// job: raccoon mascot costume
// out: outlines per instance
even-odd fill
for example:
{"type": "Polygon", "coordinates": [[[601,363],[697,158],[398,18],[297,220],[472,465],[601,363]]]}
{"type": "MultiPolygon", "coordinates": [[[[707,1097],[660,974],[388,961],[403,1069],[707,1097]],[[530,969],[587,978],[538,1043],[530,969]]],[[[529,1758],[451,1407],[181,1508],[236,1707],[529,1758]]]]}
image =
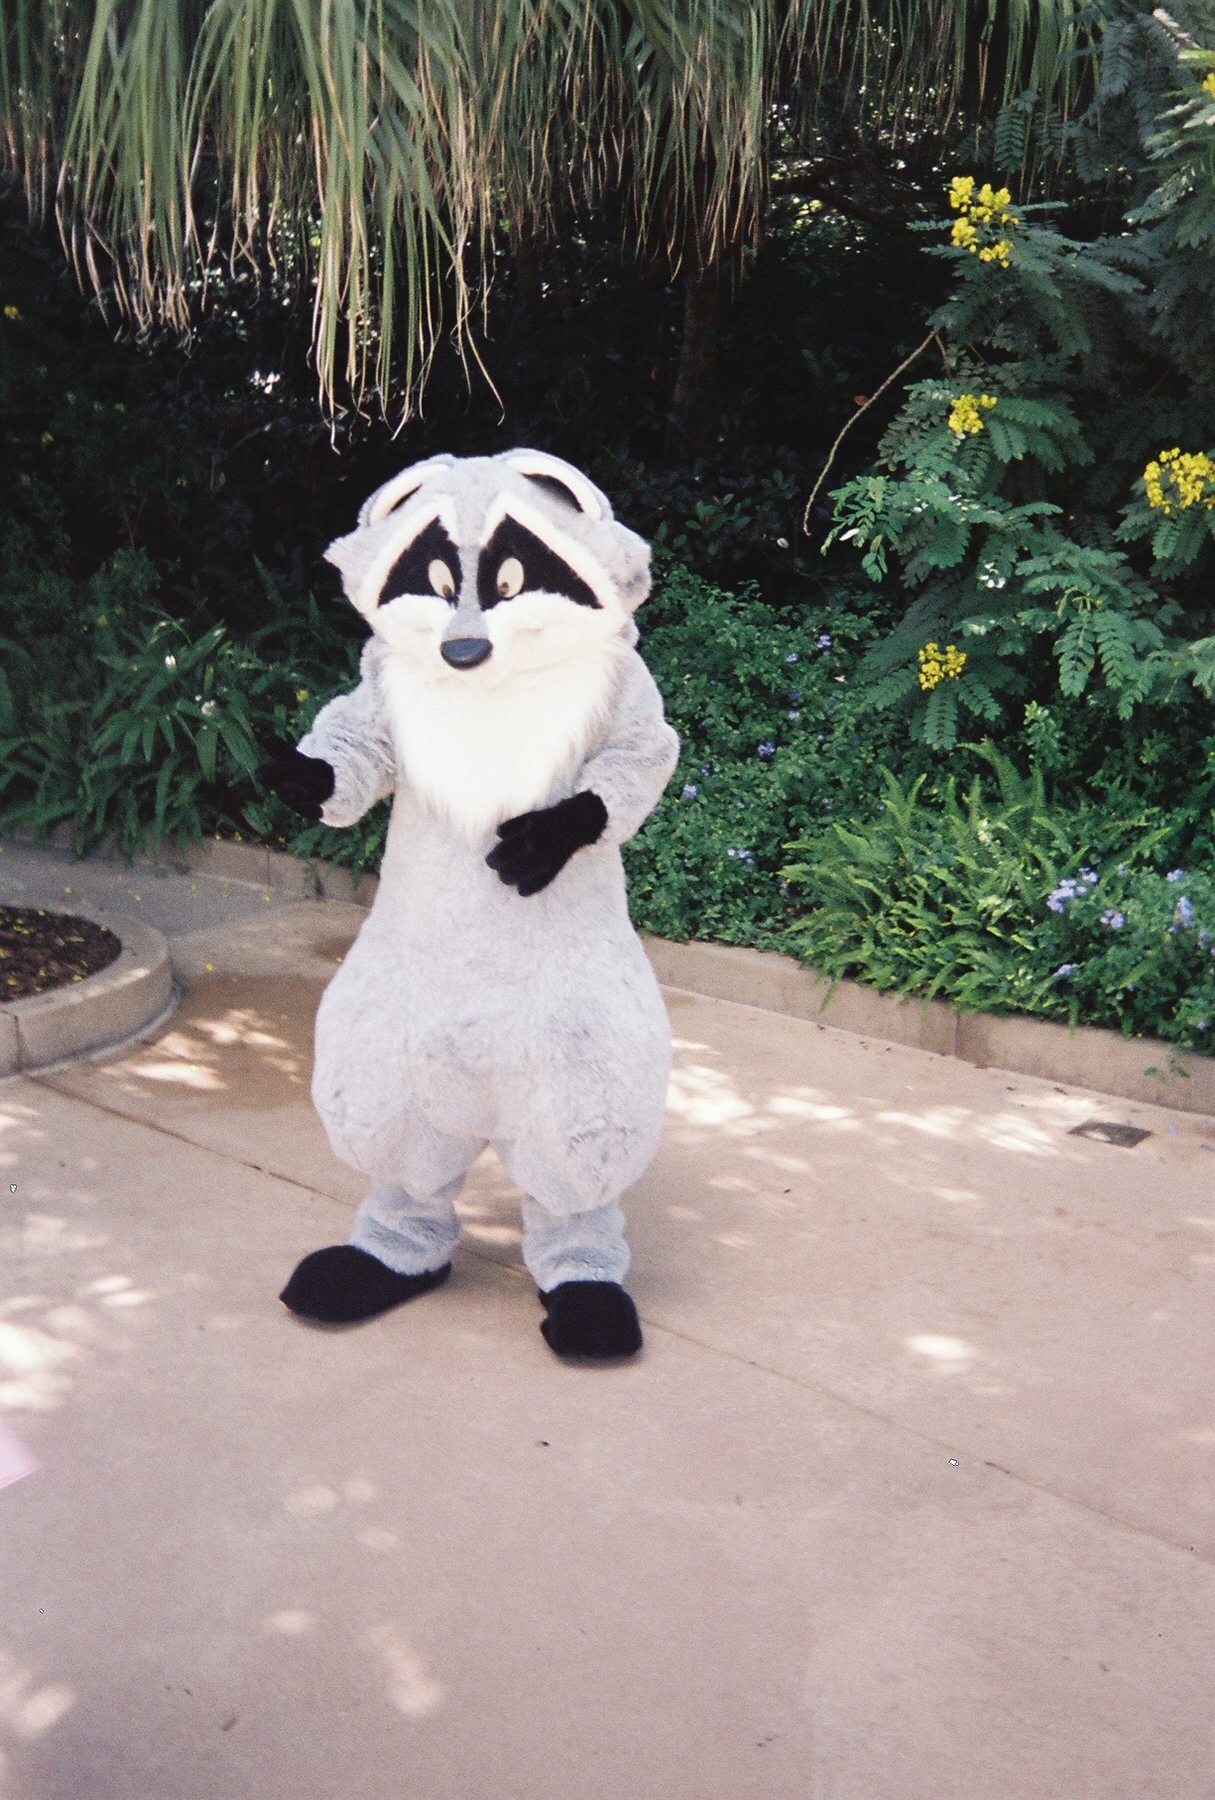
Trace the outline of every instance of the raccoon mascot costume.
{"type": "Polygon", "coordinates": [[[637,653],[633,612],[650,590],[648,545],[615,520],[605,495],[566,462],[521,449],[487,458],[438,457],[403,471],[364,503],[356,530],[329,547],[351,601],[371,625],[357,689],[326,704],[297,749],[268,737],[262,781],[298,811],[336,827],[350,825],[386,794],[395,795],[376,903],[318,1009],[313,1097],[335,1152],[375,1184],[358,1210],[351,1241],[306,1256],[280,1297],[295,1314],[334,1325],[368,1319],[444,1281],[460,1228],[453,1204],[469,1167],[489,1142],[523,1193],[523,1256],[548,1312],[540,1330],[558,1354],[627,1356],[642,1344],[636,1310],[621,1284],[629,1262],[619,1196],[645,1171],[657,1149],[671,1060],[671,1031],[655,978],[629,921],[620,848],[656,806],[679,754],[655,684],[637,653]]]}

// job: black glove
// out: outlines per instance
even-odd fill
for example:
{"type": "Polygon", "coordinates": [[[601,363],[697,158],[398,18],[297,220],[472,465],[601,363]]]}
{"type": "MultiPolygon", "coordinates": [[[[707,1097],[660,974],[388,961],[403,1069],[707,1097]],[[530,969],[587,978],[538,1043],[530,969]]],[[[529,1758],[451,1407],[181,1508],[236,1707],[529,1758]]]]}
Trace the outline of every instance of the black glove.
{"type": "Polygon", "coordinates": [[[257,741],[270,758],[256,770],[256,779],[294,810],[311,820],[320,821],[322,803],[332,796],[335,786],[335,773],[331,765],[323,759],[306,756],[280,738],[270,733],[257,733],[257,741]]]}
{"type": "Polygon", "coordinates": [[[510,819],[498,827],[500,842],[485,858],[505,884],[517,887],[520,897],[529,897],[546,888],[577,849],[597,842],[607,822],[607,809],[599,796],[587,790],[555,805],[510,819]]]}

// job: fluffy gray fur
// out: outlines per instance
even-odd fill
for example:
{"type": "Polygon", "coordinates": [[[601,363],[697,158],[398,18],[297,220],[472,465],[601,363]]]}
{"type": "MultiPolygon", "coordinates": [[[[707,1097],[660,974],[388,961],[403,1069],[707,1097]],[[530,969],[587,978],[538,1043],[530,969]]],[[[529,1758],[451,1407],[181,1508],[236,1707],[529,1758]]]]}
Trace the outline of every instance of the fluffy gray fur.
{"type": "Polygon", "coordinates": [[[655,978],[629,921],[620,848],[655,807],[677,761],[678,741],[664,719],[660,694],[636,651],[632,612],[649,591],[649,547],[614,520],[607,499],[575,469],[538,453],[512,452],[495,458],[437,460],[402,473],[363,506],[357,531],[330,548],[349,595],[372,625],[357,690],[327,704],[298,748],[333,765],[336,789],[322,811],[327,825],[348,825],[389,792],[394,805],[375,905],[318,1009],[313,1097],[335,1152],[376,1184],[360,1211],[352,1241],[403,1274],[441,1266],[458,1232],[451,1203],[469,1166],[489,1142],[524,1193],[524,1258],[543,1290],[566,1280],[620,1280],[628,1263],[618,1198],[645,1171],[658,1145],[671,1059],[670,1027],[655,978]],[[545,807],[589,789],[605,803],[608,822],[598,842],[577,851],[543,891],[524,899],[485,864],[507,812],[545,807]],[[504,509],[558,549],[600,600],[595,610],[546,593],[519,595],[482,612],[476,600],[476,562],[504,509]],[[407,595],[381,607],[376,600],[401,546],[436,506],[461,559],[459,591],[446,598],[407,595]],[[439,655],[446,640],[490,634],[495,649],[484,669],[452,673],[439,655]],[[445,732],[450,712],[451,754],[434,758],[413,727],[420,715],[445,732]],[[572,501],[536,483],[537,471],[563,481],[572,501]]]}

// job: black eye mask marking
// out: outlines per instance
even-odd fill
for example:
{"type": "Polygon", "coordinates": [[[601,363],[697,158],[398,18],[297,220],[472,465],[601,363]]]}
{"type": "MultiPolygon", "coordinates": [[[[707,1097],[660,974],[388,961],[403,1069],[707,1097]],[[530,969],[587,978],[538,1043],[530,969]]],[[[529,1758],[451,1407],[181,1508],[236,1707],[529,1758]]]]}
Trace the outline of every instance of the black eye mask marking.
{"type": "Polygon", "coordinates": [[[377,603],[383,605],[401,595],[421,595],[442,594],[453,607],[457,603],[462,574],[459,554],[440,521],[435,518],[402,553],[391,569],[377,603]]]}
{"type": "Polygon", "coordinates": [[[516,559],[522,567],[523,579],[516,591],[541,591],[564,596],[576,604],[600,610],[601,604],[588,584],[558,555],[537,536],[509,516],[502,520],[480,556],[477,575],[478,602],[484,612],[510,596],[499,591],[499,573],[507,560],[516,559]]]}

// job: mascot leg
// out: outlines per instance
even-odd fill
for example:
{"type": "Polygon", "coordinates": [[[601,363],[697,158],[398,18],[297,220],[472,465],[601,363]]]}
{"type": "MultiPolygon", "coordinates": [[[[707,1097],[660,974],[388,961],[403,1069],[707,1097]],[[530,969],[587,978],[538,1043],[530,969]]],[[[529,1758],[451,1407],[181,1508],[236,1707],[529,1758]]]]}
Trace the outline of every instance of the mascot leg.
{"type": "Polygon", "coordinates": [[[574,1214],[555,1214],[531,1198],[523,1199],[524,1261],[537,1284],[548,1315],[539,1328],[550,1346],[558,1354],[610,1358],[634,1354],[643,1344],[635,1306],[620,1284],[631,1260],[624,1236],[625,1216],[616,1201],[574,1214]]]}
{"type": "Polygon", "coordinates": [[[350,1242],[311,1253],[297,1268],[279,1298],[297,1315],[324,1324],[353,1324],[376,1316],[444,1282],[451,1271],[450,1257],[461,1230],[453,1205],[464,1179],[462,1174],[434,1194],[417,1200],[399,1185],[380,1182],[359,1208],[350,1242]]]}

